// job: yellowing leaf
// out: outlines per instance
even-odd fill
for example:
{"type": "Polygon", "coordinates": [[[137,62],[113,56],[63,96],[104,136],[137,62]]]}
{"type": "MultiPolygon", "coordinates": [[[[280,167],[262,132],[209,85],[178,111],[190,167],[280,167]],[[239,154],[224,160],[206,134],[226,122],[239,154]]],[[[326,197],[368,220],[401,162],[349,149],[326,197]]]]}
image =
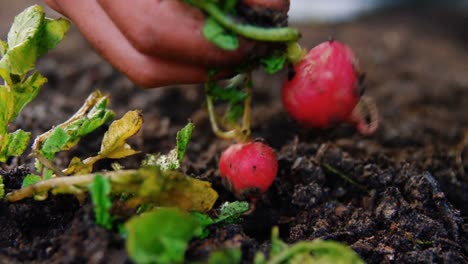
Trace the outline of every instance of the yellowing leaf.
{"type": "Polygon", "coordinates": [[[118,159],[133,155],[138,153],[141,151],[137,151],[131,148],[131,146],[126,143],[124,145],[119,148],[116,149],[112,152],[107,155],[107,158],[116,159],[118,159]]]}
{"type": "Polygon", "coordinates": [[[78,175],[91,173],[93,168],[93,164],[90,163],[88,164],[83,163],[80,158],[76,157],[73,157],[69,164],[67,169],[63,171],[65,173],[64,174],[68,175],[73,174],[78,175]]]}
{"type": "Polygon", "coordinates": [[[117,156],[121,156],[122,152],[131,153],[127,150],[123,151],[125,148],[126,140],[137,133],[141,127],[143,120],[142,116],[140,111],[128,111],[121,119],[115,121],[109,126],[109,130],[105,134],[101,145],[101,149],[98,155],[102,157],[111,157],[115,154],[117,156]]]}
{"type": "Polygon", "coordinates": [[[162,171],[153,167],[151,167],[144,169],[140,169],[140,173],[144,174],[148,174],[140,189],[139,195],[149,201],[161,206],[174,206],[189,211],[194,211],[207,212],[212,208],[218,197],[217,192],[211,187],[211,183],[193,178],[176,171],[162,171]]]}

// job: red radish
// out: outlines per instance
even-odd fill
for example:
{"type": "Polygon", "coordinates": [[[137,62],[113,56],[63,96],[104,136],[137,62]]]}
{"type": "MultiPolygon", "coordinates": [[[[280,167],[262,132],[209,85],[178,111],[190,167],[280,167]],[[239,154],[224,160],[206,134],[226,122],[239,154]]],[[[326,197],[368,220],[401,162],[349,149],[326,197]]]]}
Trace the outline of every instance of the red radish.
{"type": "Polygon", "coordinates": [[[359,72],[358,60],[350,48],[339,42],[334,40],[322,43],[310,50],[306,56],[298,63],[294,67],[293,75],[284,83],[282,91],[282,100],[286,110],[290,116],[305,126],[321,128],[326,128],[342,122],[346,122],[355,123],[358,130],[364,134],[371,134],[376,131],[377,126],[376,122],[377,116],[372,104],[370,106],[368,101],[364,102],[369,109],[371,115],[372,123],[368,125],[364,118],[362,112],[356,106],[360,100],[362,75],[359,72]]]}
{"type": "Polygon", "coordinates": [[[232,145],[222,153],[219,164],[220,173],[223,178],[223,183],[237,196],[241,198],[255,198],[256,195],[266,192],[274,180],[277,174],[278,166],[277,158],[272,148],[262,142],[254,141],[255,142],[239,143],[232,145]]]}

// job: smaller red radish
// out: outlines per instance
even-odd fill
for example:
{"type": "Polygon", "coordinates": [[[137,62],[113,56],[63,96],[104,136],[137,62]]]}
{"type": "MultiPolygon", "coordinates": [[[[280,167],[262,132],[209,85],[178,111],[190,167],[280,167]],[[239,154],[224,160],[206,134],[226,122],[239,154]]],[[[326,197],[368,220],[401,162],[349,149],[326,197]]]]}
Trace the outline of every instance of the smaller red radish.
{"type": "Polygon", "coordinates": [[[254,198],[258,195],[267,191],[273,182],[277,174],[278,166],[277,158],[272,148],[262,142],[256,141],[244,143],[238,143],[230,146],[222,153],[219,164],[220,173],[223,178],[223,182],[227,188],[231,190],[238,198],[254,198]]]}
{"type": "Polygon", "coordinates": [[[305,57],[294,66],[294,72],[283,85],[282,96],[283,105],[290,116],[300,123],[309,127],[326,128],[344,122],[353,123],[362,134],[372,134],[377,128],[377,113],[376,108],[370,100],[364,100],[360,102],[366,106],[371,117],[371,123],[367,123],[360,108],[356,107],[361,98],[363,77],[360,73],[357,58],[349,47],[337,41],[332,40],[320,44],[309,51],[305,57]]]}

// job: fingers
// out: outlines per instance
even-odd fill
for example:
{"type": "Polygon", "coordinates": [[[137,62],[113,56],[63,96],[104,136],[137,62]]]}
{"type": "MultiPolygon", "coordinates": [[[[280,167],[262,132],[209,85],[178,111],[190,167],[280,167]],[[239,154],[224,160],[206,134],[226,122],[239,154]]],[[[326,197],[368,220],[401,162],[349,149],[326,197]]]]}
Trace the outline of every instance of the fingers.
{"type": "Polygon", "coordinates": [[[115,26],[95,0],[55,0],[56,4],[63,10],[66,10],[66,15],[73,20],[82,33],[100,54],[118,69],[126,75],[134,82],[142,87],[154,87],[177,84],[200,83],[206,81],[207,77],[207,70],[203,67],[193,65],[189,65],[142,54],[132,46],[126,38],[115,26]]]}
{"type": "Polygon", "coordinates": [[[208,66],[222,66],[238,64],[254,48],[255,44],[242,39],[240,48],[234,51],[226,51],[217,47],[206,39],[203,35],[202,30],[205,19],[201,11],[178,0],[133,0],[130,7],[128,0],[97,0],[108,15],[120,30],[128,39],[136,49],[142,53],[174,60],[208,66]]]}
{"type": "Polygon", "coordinates": [[[45,3],[50,7],[56,11],[60,13],[62,13],[62,11],[58,4],[54,1],[56,0],[45,0],[45,3]]]}

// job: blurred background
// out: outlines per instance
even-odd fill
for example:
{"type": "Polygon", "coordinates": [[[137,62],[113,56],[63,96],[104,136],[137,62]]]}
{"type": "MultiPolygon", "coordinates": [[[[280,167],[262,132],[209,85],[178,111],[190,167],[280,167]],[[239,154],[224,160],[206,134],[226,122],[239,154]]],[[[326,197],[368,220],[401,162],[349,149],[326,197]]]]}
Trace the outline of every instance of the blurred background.
{"type": "Polygon", "coordinates": [[[380,11],[391,8],[425,8],[429,6],[437,6],[446,7],[451,6],[460,9],[464,9],[468,8],[468,1],[464,0],[379,0],[291,0],[291,9],[290,16],[292,22],[308,22],[312,21],[331,22],[336,22],[343,21],[355,18],[361,15],[371,14],[374,12],[380,11]]]}
{"type": "MultiPolygon", "coordinates": [[[[319,22],[339,22],[355,18],[359,16],[368,14],[385,9],[399,7],[420,8],[430,6],[440,6],[444,7],[451,6],[460,10],[468,10],[468,0],[376,0],[291,0],[290,17],[291,22],[296,23],[319,22]]],[[[28,6],[35,3],[46,6],[43,1],[23,0],[0,0],[0,18],[2,23],[0,25],[0,33],[4,33],[9,27],[8,21],[12,21],[13,17],[23,9],[28,6]]],[[[51,17],[58,14],[47,8],[47,12],[51,17]]]]}

